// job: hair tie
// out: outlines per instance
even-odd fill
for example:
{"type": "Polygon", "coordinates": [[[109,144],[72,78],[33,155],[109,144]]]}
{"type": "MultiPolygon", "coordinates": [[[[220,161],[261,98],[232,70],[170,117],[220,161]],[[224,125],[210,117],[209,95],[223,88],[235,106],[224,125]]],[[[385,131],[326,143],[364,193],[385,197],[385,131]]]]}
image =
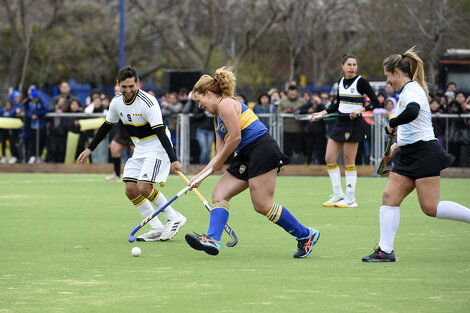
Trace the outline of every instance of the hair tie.
{"type": "Polygon", "coordinates": [[[401,54],[402,59],[405,59],[406,57],[406,55],[405,54],[401,54]]]}

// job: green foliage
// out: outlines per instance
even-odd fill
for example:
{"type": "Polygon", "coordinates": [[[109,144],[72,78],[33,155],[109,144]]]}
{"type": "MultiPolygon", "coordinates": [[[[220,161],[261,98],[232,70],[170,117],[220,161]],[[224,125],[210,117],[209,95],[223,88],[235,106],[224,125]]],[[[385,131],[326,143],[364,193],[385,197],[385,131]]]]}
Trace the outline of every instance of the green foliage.
{"type": "MultiPolygon", "coordinates": [[[[241,60],[238,70],[239,86],[256,94],[274,86],[279,87],[290,77],[290,39],[285,35],[283,22],[288,22],[289,31],[297,41],[305,44],[294,64],[294,73],[307,75],[307,81],[322,84],[330,84],[338,80],[338,57],[346,51],[355,53],[361,61],[360,71],[370,79],[383,79],[381,64],[384,56],[417,45],[425,62],[434,65],[439,55],[449,48],[466,48],[470,29],[470,1],[423,1],[393,2],[380,0],[374,1],[359,1],[356,8],[345,15],[342,0],[320,1],[310,1],[308,13],[299,10],[303,2],[289,10],[295,2],[278,0],[234,1],[200,1],[180,0],[176,1],[126,1],[125,62],[134,66],[147,77],[154,77],[159,69],[192,69],[211,72],[222,65],[235,62],[249,42],[266,22],[273,12],[271,7],[277,8],[278,18],[241,60]],[[192,51],[191,44],[196,47],[200,53],[192,51]],[[329,15],[327,21],[319,18],[329,15]],[[301,41],[308,37],[311,42],[301,41]],[[327,7],[342,9],[328,10],[327,7]],[[210,46],[214,49],[209,56],[210,46]],[[313,18],[318,11],[319,17],[313,18]]],[[[56,83],[60,80],[73,78],[83,83],[113,85],[119,66],[119,2],[103,0],[91,1],[65,1],[52,27],[36,41],[31,51],[24,85],[32,83],[39,85],[56,83]]],[[[0,55],[0,88],[6,88],[19,83],[26,49],[22,44],[15,46],[6,15],[0,26],[0,43],[3,49],[0,55]]],[[[27,7],[26,15],[34,17],[24,25],[34,34],[45,27],[54,1],[48,0],[27,7]]]]}

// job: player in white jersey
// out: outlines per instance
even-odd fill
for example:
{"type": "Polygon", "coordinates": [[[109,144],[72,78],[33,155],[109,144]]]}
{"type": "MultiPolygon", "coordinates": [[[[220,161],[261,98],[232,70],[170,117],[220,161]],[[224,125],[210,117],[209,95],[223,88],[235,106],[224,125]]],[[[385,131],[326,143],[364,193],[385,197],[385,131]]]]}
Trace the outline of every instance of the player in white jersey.
{"type": "MultiPolygon", "coordinates": [[[[86,159],[108,133],[114,124],[121,120],[126,128],[135,146],[133,156],[126,162],[122,179],[126,184],[126,195],[143,216],[147,217],[155,211],[151,201],[157,209],[168,201],[162,193],[153,188],[153,183],[158,183],[163,187],[170,172],[183,171],[182,165],[178,162],[169,138],[169,133],[164,124],[159,105],[155,97],[137,88],[138,78],[134,68],[127,66],[119,70],[117,82],[120,86],[121,94],[113,98],[105,121],[99,129],[89,146],[79,156],[77,160],[79,164],[85,164],[86,159]]],[[[151,230],[147,233],[138,237],[137,241],[148,241],[167,240],[173,237],[186,221],[185,217],[173,209],[170,205],[163,211],[166,221],[165,227],[157,217],[149,222],[151,230]]]]}
{"type": "Polygon", "coordinates": [[[394,133],[397,127],[397,143],[393,144],[388,157],[384,155],[384,159],[388,161],[395,156],[395,164],[382,197],[382,205],[380,209],[380,238],[379,247],[371,254],[362,258],[362,262],[396,262],[395,253],[393,249],[395,235],[398,228],[400,215],[399,207],[404,198],[416,188],[421,209],[428,216],[465,222],[470,223],[470,209],[451,201],[440,201],[440,171],[452,164],[454,157],[445,152],[434,136],[431,120],[431,116],[424,73],[423,63],[413,48],[401,55],[394,54],[386,58],[383,63],[385,75],[389,84],[400,94],[397,108],[397,116],[389,121],[386,130],[389,134],[394,133]]]}
{"type": "Polygon", "coordinates": [[[348,54],[343,57],[342,64],[342,69],[345,76],[338,82],[338,88],[337,101],[327,109],[313,115],[311,121],[316,121],[318,115],[323,115],[335,112],[344,113],[344,117],[338,119],[334,125],[333,130],[328,141],[325,159],[327,166],[328,173],[332,182],[333,194],[329,200],[323,203],[323,206],[330,207],[336,206],[337,207],[350,208],[358,206],[355,197],[355,188],[357,180],[357,173],[355,165],[355,161],[359,142],[362,142],[365,136],[365,122],[360,113],[370,110],[380,105],[374,91],[367,80],[357,75],[358,65],[357,58],[352,55],[348,54]],[[346,189],[346,194],[344,194],[341,184],[341,176],[337,161],[342,148],[345,167],[346,189]],[[371,102],[367,107],[364,107],[364,94],[370,98],[371,102]]]}

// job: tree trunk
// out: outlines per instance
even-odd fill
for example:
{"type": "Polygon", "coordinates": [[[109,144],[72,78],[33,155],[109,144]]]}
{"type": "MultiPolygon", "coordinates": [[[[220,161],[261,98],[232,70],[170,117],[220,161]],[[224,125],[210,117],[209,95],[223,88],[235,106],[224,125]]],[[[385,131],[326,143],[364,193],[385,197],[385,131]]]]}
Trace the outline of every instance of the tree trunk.
{"type": "Polygon", "coordinates": [[[27,42],[26,54],[25,52],[24,60],[22,68],[21,77],[18,86],[19,90],[22,90],[26,75],[28,65],[29,61],[30,51],[31,50],[29,47],[29,39],[27,42]]]}

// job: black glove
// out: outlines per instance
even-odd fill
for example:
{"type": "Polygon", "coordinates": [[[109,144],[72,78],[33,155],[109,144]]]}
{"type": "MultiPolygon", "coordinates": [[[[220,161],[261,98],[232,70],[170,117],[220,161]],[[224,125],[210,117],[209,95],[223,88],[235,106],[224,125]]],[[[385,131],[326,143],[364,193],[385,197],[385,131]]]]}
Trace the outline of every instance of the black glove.
{"type": "Polygon", "coordinates": [[[385,131],[388,136],[395,136],[396,132],[396,128],[392,128],[392,131],[390,132],[388,131],[388,127],[387,127],[388,125],[384,127],[385,131]]]}

